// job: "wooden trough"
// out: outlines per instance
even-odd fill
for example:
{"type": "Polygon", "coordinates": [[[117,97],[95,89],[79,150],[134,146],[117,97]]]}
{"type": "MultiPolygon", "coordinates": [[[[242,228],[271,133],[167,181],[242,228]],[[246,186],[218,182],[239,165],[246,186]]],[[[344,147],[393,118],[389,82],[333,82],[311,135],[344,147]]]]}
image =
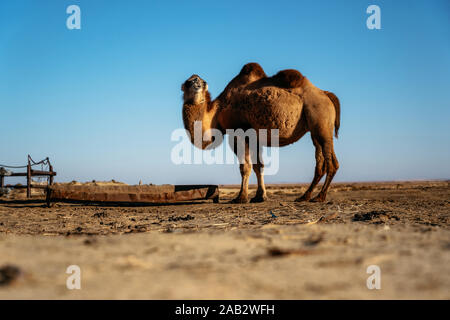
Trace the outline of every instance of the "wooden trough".
{"type": "Polygon", "coordinates": [[[217,185],[160,185],[130,186],[126,185],[112,186],[61,185],[51,185],[47,191],[47,202],[49,205],[53,202],[61,201],[66,202],[99,203],[118,203],[135,204],[158,203],[172,203],[184,201],[201,200],[212,199],[216,204],[219,200],[219,190],[217,185]]]}

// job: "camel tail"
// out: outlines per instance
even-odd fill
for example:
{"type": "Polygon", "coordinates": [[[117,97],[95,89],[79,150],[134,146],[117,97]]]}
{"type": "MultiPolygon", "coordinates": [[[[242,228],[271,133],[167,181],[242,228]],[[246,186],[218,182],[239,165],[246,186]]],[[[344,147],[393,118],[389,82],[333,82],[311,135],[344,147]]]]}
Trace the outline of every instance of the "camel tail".
{"type": "Polygon", "coordinates": [[[324,91],[334,105],[336,114],[335,121],[335,137],[338,138],[338,133],[340,126],[340,102],[336,95],[333,93],[328,91],[324,91]]]}

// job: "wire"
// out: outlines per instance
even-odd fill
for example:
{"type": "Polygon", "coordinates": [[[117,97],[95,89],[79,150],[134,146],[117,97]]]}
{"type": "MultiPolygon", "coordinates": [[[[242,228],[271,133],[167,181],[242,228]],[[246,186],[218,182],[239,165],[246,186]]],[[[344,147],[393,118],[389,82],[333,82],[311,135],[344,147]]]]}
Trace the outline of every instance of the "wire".
{"type": "MultiPolygon", "coordinates": [[[[48,157],[38,162],[36,162],[30,157],[32,156],[28,156],[29,161],[30,159],[31,166],[35,166],[40,164],[45,165],[49,165],[49,159],[48,157]]],[[[25,168],[29,167],[27,165],[23,166],[11,166],[0,164],[0,167],[9,168],[25,168]]]]}
{"type": "Polygon", "coordinates": [[[0,167],[11,168],[25,168],[28,166],[9,166],[1,164],[0,163],[0,167]]]}

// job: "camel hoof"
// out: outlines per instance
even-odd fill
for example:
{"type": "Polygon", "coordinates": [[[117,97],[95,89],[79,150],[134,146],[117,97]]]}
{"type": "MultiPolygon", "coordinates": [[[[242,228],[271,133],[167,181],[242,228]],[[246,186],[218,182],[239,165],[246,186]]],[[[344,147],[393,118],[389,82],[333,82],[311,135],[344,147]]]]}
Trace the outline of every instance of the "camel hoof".
{"type": "Polygon", "coordinates": [[[230,201],[230,203],[235,203],[233,204],[240,203],[246,203],[250,202],[248,200],[248,198],[242,197],[238,197],[230,201]]]}
{"type": "Polygon", "coordinates": [[[312,202],[324,202],[325,200],[325,196],[321,196],[319,195],[315,197],[312,199],[308,201],[312,202]]]}
{"type": "Polygon", "coordinates": [[[310,198],[311,197],[307,196],[304,195],[294,200],[296,202],[305,202],[310,200],[310,198]]]}
{"type": "Polygon", "coordinates": [[[253,203],[260,203],[265,201],[266,199],[267,201],[267,196],[264,195],[260,196],[262,195],[257,195],[251,199],[250,202],[253,203]]]}

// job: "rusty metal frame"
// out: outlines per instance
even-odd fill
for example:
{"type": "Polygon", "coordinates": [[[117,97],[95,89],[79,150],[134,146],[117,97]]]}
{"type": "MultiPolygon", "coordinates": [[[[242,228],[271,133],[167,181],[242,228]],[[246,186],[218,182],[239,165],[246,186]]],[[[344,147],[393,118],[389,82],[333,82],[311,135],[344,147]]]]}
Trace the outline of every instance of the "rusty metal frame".
{"type": "Polygon", "coordinates": [[[57,174],[53,169],[53,167],[48,157],[38,162],[34,162],[30,155],[28,155],[27,165],[22,167],[28,171],[24,172],[13,172],[7,175],[0,173],[0,188],[27,188],[27,198],[31,198],[31,189],[34,188],[43,189],[47,189],[54,183],[54,178],[57,174]],[[18,177],[20,176],[25,176],[27,180],[26,186],[20,185],[10,185],[12,184],[5,185],[5,177],[18,177]],[[32,176],[49,176],[48,183],[46,186],[42,185],[32,185],[32,176]],[[43,163],[48,163],[49,171],[35,170],[31,168],[34,166],[43,163]]]}

